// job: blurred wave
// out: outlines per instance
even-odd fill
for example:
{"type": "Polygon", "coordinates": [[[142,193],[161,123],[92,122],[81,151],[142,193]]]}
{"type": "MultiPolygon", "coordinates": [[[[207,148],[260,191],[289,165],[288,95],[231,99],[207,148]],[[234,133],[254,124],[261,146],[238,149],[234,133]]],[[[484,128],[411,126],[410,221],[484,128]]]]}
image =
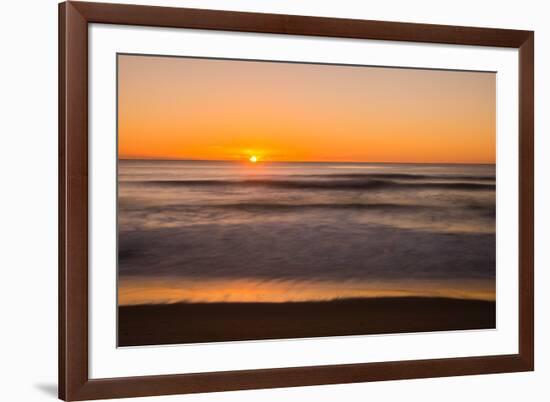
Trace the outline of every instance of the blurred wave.
{"type": "Polygon", "coordinates": [[[495,184],[476,183],[462,182],[458,181],[452,182],[419,182],[411,183],[386,180],[367,179],[325,180],[312,181],[298,180],[266,180],[256,179],[254,180],[243,180],[239,181],[227,180],[161,180],[141,181],[133,182],[136,184],[159,186],[209,186],[268,187],[286,189],[332,189],[345,190],[406,188],[415,189],[438,189],[440,188],[472,190],[495,190],[495,184]]]}
{"type": "Polygon", "coordinates": [[[153,282],[164,281],[156,289],[166,289],[171,282],[177,289],[168,293],[190,297],[184,288],[190,283],[203,283],[203,287],[195,286],[192,297],[197,300],[225,300],[224,283],[232,286],[231,300],[260,299],[276,292],[277,298],[319,295],[322,282],[326,299],[367,294],[424,294],[481,295],[489,300],[494,293],[495,269],[495,165],[405,165],[379,164],[281,163],[250,165],[226,162],[162,161],[119,161],[118,238],[119,280],[122,288],[132,283],[133,301],[137,282],[141,293],[163,299],[159,292],[153,292],[153,282]],[[241,284],[247,282],[240,297],[236,283],[241,284]],[[350,283],[356,284],[351,294],[350,283]],[[284,293],[279,293],[283,282],[284,293]]]}

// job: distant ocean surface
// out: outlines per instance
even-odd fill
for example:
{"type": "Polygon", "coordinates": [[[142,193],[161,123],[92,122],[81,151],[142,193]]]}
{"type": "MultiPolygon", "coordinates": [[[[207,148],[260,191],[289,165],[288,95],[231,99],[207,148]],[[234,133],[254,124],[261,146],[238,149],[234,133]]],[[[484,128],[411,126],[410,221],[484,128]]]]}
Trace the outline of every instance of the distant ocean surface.
{"type": "Polygon", "coordinates": [[[131,304],[212,301],[273,301],[327,300],[340,298],[421,295],[495,300],[495,165],[378,164],[358,163],[288,163],[262,162],[255,164],[240,162],[120,160],[118,174],[118,243],[119,305],[131,304]]]}

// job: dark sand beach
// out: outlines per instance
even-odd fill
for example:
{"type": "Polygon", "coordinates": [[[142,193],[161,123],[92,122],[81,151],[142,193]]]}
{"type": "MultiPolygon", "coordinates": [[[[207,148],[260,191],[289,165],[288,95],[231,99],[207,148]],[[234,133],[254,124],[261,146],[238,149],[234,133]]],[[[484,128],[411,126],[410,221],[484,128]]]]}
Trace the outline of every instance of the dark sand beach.
{"type": "Polygon", "coordinates": [[[118,346],[127,346],[274,339],[417,332],[452,330],[487,329],[495,328],[496,303],[489,301],[420,297],[384,297],[320,301],[277,303],[188,303],[124,306],[119,307],[119,323],[118,346]]]}

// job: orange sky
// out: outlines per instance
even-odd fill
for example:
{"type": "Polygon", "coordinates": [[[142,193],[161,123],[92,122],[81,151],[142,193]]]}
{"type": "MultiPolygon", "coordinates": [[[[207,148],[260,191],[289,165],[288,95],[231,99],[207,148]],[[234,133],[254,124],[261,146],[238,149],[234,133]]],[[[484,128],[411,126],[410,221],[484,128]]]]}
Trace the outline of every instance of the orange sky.
{"type": "Polygon", "coordinates": [[[496,74],[487,73],[281,63],[119,55],[118,130],[120,158],[244,160],[256,154],[260,161],[325,161],[455,163],[495,163],[496,129],[496,74]]]}

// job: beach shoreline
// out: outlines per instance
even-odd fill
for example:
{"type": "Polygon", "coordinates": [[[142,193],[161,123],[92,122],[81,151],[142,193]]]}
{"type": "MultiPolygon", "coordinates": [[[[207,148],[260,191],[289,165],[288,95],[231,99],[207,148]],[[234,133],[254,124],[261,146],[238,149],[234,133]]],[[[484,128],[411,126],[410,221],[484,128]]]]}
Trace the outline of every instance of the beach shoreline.
{"type": "Polygon", "coordinates": [[[322,337],[331,336],[365,335],[481,329],[494,329],[496,325],[496,306],[494,301],[425,297],[382,297],[299,302],[267,303],[250,302],[246,303],[186,303],[122,306],[118,307],[118,347],[173,344],[322,337]]]}

